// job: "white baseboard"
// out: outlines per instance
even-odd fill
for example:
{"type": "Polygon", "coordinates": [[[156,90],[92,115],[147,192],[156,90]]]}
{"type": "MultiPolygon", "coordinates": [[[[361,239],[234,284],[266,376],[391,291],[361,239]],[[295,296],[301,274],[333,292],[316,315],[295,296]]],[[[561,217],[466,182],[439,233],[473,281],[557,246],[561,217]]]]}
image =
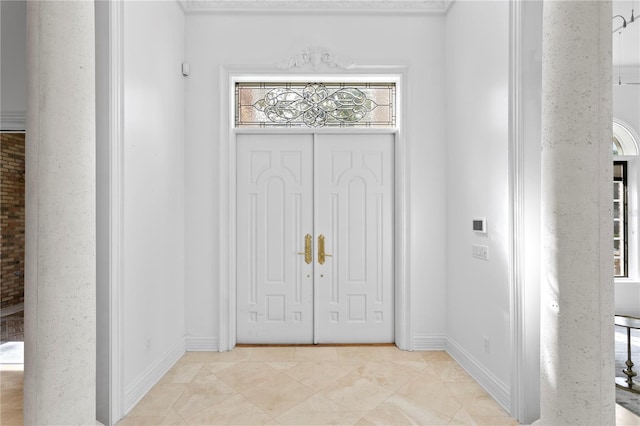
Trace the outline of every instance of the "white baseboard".
{"type": "Polygon", "coordinates": [[[451,357],[463,368],[471,375],[476,382],[485,389],[507,413],[511,413],[511,401],[510,388],[479,362],[463,348],[450,338],[446,338],[446,350],[451,357]]]}
{"type": "Polygon", "coordinates": [[[5,111],[0,114],[0,128],[3,132],[20,131],[26,131],[26,112],[13,112],[5,111]]]}
{"type": "Polygon", "coordinates": [[[185,353],[185,341],[183,337],[163,356],[157,361],[146,369],[134,382],[125,388],[124,403],[124,416],[128,413],[174,365],[185,353]]]}
{"type": "Polygon", "coordinates": [[[442,351],[446,349],[446,337],[443,335],[436,334],[432,335],[415,335],[412,337],[411,346],[412,350],[417,351],[442,351]]]}
{"type": "Polygon", "coordinates": [[[186,351],[212,351],[216,352],[219,351],[218,339],[214,337],[198,337],[186,336],[186,351]]]}

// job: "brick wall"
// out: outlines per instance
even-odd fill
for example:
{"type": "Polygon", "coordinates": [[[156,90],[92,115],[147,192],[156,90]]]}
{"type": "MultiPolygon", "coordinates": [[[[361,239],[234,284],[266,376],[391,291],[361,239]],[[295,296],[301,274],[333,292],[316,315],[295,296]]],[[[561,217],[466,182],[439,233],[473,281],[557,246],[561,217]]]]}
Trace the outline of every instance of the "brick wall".
{"type": "Polygon", "coordinates": [[[2,133],[0,137],[0,272],[1,279],[0,309],[20,303],[24,301],[24,256],[25,234],[25,139],[24,134],[10,133],[2,133]]]}

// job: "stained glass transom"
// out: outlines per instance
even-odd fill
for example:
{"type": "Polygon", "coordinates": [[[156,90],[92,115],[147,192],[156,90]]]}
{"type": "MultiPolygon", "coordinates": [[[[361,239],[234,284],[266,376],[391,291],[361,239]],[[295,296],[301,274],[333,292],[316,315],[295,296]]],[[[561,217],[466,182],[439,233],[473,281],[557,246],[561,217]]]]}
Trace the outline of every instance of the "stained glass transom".
{"type": "Polygon", "coordinates": [[[327,127],[396,127],[396,83],[264,83],[242,82],[235,85],[236,110],[235,115],[235,127],[310,127],[314,128],[327,127]]]}

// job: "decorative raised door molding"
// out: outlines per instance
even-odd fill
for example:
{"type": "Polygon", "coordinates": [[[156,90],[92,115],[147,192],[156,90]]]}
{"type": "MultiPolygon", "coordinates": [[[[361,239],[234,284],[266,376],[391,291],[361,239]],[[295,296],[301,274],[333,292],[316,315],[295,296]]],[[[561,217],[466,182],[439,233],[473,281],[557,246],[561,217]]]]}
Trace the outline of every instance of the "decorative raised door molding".
{"type": "Polygon", "coordinates": [[[288,70],[294,68],[300,68],[309,67],[316,70],[322,67],[333,68],[338,68],[348,70],[353,69],[356,65],[354,60],[345,58],[328,51],[326,48],[318,46],[311,46],[306,48],[305,48],[299,53],[286,60],[279,63],[278,67],[283,70],[288,70]]]}

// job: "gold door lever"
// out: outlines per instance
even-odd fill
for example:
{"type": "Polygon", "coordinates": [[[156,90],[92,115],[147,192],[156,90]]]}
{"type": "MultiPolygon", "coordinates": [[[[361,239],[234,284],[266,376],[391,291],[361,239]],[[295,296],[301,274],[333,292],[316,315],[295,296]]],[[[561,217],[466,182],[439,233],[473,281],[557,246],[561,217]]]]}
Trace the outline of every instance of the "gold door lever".
{"type": "Polygon", "coordinates": [[[305,262],[309,265],[312,261],[312,237],[310,234],[306,234],[305,239],[305,251],[303,252],[298,252],[297,254],[306,256],[305,257],[305,262]]]}
{"type": "Polygon", "coordinates": [[[322,265],[325,263],[325,258],[328,257],[332,257],[332,255],[330,254],[326,254],[325,251],[325,239],[324,235],[321,234],[318,238],[318,263],[322,265]]]}

